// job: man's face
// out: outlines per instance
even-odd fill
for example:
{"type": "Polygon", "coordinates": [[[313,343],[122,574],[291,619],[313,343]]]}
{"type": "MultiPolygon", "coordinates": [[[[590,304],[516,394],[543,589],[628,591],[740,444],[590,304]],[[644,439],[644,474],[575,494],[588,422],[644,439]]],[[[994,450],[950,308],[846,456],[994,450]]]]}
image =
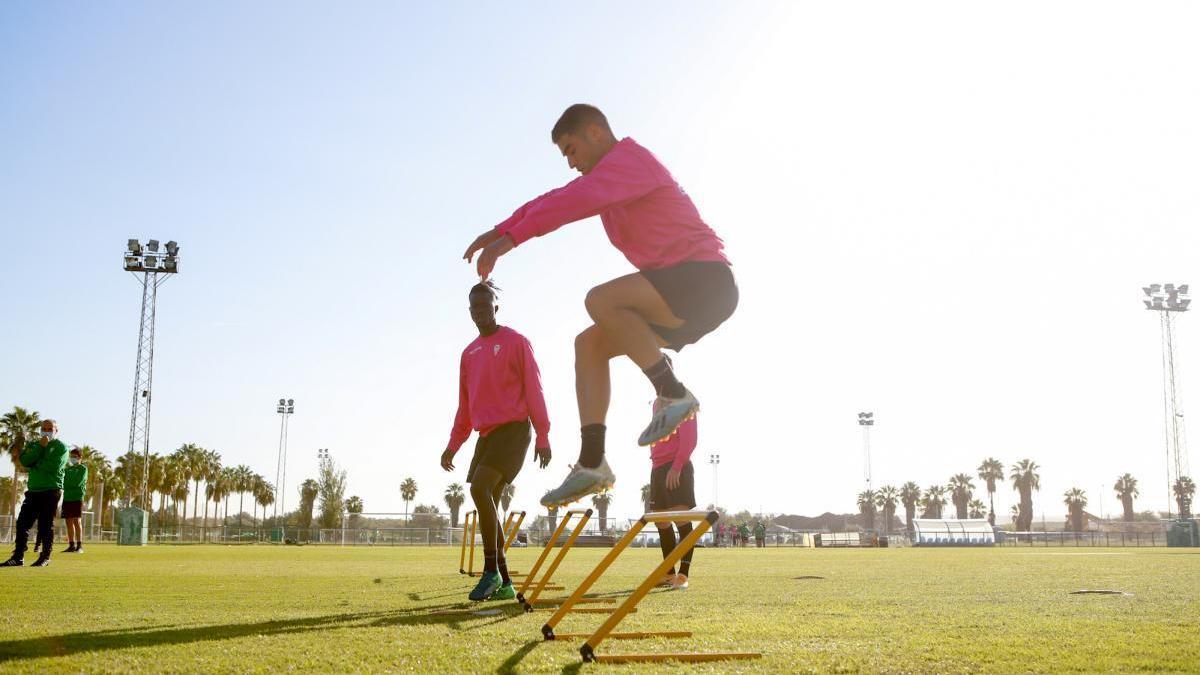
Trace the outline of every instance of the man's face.
{"type": "Polygon", "coordinates": [[[585,175],[590,172],[603,156],[603,147],[594,131],[598,128],[593,125],[584,132],[579,134],[568,133],[560,136],[556,143],[571,168],[585,175]]]}
{"type": "Polygon", "coordinates": [[[489,329],[496,325],[496,315],[498,308],[495,302],[495,298],[492,294],[483,292],[472,292],[469,297],[471,318],[480,331],[489,329]]]}

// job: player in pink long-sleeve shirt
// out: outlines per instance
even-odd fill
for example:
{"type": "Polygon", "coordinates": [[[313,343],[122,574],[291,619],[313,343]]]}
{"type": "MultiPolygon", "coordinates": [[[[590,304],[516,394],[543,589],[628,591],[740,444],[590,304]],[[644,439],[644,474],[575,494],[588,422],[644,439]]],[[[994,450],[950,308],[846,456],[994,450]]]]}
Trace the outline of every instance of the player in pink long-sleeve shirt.
{"type": "MultiPolygon", "coordinates": [[[[690,458],[696,447],[698,438],[697,418],[693,417],[681,424],[675,434],[651,446],[651,465],[650,492],[646,507],[650,511],[686,511],[694,509],[696,505],[694,489],[694,469],[690,458]]],[[[675,522],[679,537],[670,522],[658,522],[657,527],[664,559],[674,550],[675,546],[692,532],[692,522],[675,522]]],[[[688,577],[694,549],[686,552],[680,561],[678,574],[672,568],[660,583],[676,590],[686,590],[688,586],[688,577]]]]}
{"type": "Polygon", "coordinates": [[[477,586],[468,596],[472,601],[515,598],[504,555],[503,530],[498,514],[502,489],[514,481],[524,462],[530,441],[532,427],[536,435],[535,454],[543,469],[552,458],[548,438],[550,425],[542,390],[539,371],[529,342],[513,329],[497,325],[496,288],[488,282],[474,286],[469,294],[471,316],[479,331],[479,336],[464,349],[460,363],[459,403],[449,441],[440,461],[446,472],[454,469],[453,458],[474,429],[480,435],[466,476],[477,512],[484,545],[484,571],[477,586]]]}
{"type": "Polygon", "coordinates": [[[644,371],[660,400],[638,442],[644,447],[669,436],[699,409],[698,399],[679,381],[661,349],[680,349],[701,339],[731,316],[738,302],[738,290],[721,240],[701,218],[692,201],[657,158],[631,138],[617,139],[602,112],[588,104],[569,106],[552,129],[552,141],[582,176],[521,206],[507,219],[473,240],[463,257],[470,262],[478,252],[477,271],[486,280],[499,258],[516,247],[574,221],[599,215],[609,239],[639,271],[599,285],[587,293],[585,305],[594,323],[575,339],[576,386],[581,424],[581,449],[578,461],[561,486],[545,494],[542,505],[564,505],[611,486],[616,481],[604,457],[605,422],[610,398],[609,360],[625,354],[644,371]]]}

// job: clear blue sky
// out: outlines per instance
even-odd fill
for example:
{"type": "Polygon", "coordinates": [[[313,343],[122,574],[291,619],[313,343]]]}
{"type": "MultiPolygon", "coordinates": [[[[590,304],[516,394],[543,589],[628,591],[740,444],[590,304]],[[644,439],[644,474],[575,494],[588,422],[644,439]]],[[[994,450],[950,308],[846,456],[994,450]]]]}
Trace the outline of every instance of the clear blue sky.
{"type": "MultiPolygon", "coordinates": [[[[603,107],[619,135],[632,135],[663,158],[728,245],[744,296],[734,321],[679,359],[681,374],[703,399],[697,497],[711,500],[708,452],[722,453],[720,501],[729,507],[804,513],[852,510],[862,472],[856,412],[877,411],[875,483],[941,482],[992,454],[1009,463],[1029,455],[1044,466],[1040,506],[1058,520],[1063,489],[1077,485],[1115,511],[1110,485],[1125,470],[1143,479],[1143,507],[1166,506],[1156,321],[1139,309],[1139,286],[1154,281],[1200,282],[1196,267],[1199,169],[1196,9],[1186,4],[1043,3],[1035,7],[964,7],[957,3],[845,6],[663,2],[571,8],[549,3],[498,6],[292,3],[112,4],[6,3],[0,10],[0,228],[7,329],[0,333],[0,408],[24,405],[61,420],[63,438],[119,455],[126,447],[139,296],[119,257],[127,237],[175,239],[182,245],[181,274],[161,290],[152,445],[161,453],[193,441],[274,479],[278,397],[295,397],[288,502],[295,504],[295,483],[316,471],[316,448],[329,447],[370,511],[399,510],[399,481],[415,476],[421,503],[436,502],[449,478],[436,467],[454,411],[457,355],[473,334],[464,297],[474,277],[459,257],[468,242],[525,200],[573,177],[547,136],[560,109],[581,100],[603,107]]],[[[502,319],[531,338],[542,364],[554,427],[555,465],[544,473],[528,467],[518,483],[517,505],[526,509],[561,476],[578,447],[570,341],[588,323],[581,302],[588,287],[631,270],[593,220],[568,227],[501,260],[502,319]]],[[[609,448],[619,477],[614,511],[634,514],[649,462],[633,442],[651,394],[634,367],[617,363],[609,448]]],[[[1183,382],[1200,348],[1190,315],[1181,324],[1183,382]]]]}

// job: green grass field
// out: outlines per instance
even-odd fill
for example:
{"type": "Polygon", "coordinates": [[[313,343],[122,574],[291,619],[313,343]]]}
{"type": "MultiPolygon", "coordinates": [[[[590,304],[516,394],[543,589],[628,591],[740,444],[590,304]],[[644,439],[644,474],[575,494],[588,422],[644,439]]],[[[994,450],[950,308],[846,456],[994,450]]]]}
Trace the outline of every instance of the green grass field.
{"type": "MultiPolygon", "coordinates": [[[[620,629],[687,629],[697,633],[687,640],[607,641],[598,653],[727,650],[762,651],[761,661],[691,665],[589,665],[582,668],[649,671],[687,667],[710,671],[1052,672],[1118,670],[1196,671],[1200,663],[1200,554],[1187,549],[907,549],[865,550],[746,549],[698,551],[689,592],[653,592],[620,629]],[[1126,596],[1069,595],[1081,588],[1121,588],[1126,596]]],[[[0,637],[0,671],[256,671],[281,670],[447,672],[573,672],[580,669],[577,641],[543,643],[538,630],[549,614],[522,614],[514,603],[487,605],[504,611],[494,616],[430,615],[434,611],[463,606],[471,581],[457,573],[458,548],[152,546],[135,549],[93,544],[83,556],[56,555],[51,568],[0,569],[0,590],[5,616],[0,637]]],[[[633,588],[659,557],[657,550],[629,550],[593,590],[601,594],[633,588]]],[[[557,576],[570,590],[605,552],[601,549],[573,550],[557,576]]],[[[568,616],[558,631],[586,631],[600,624],[601,615],[568,616]]],[[[512,549],[510,566],[526,571],[538,551],[512,549]]]]}

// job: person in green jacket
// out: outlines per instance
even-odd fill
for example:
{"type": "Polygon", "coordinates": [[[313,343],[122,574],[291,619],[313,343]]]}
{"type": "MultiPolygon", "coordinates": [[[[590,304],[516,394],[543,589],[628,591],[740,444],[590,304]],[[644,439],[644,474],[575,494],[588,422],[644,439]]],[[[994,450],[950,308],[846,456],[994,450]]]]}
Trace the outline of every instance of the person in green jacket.
{"type": "Polygon", "coordinates": [[[756,542],[756,547],[761,548],[765,548],[766,530],[766,526],[761,521],[757,521],[754,528],[754,534],[756,542]]]}
{"type": "Polygon", "coordinates": [[[62,509],[62,516],[67,525],[68,547],[63,553],[82,553],[82,531],[81,522],[82,508],[85,498],[88,470],[86,466],[81,463],[82,455],[80,449],[76,447],[72,447],[69,454],[68,466],[65,470],[62,509]]]}
{"type": "Polygon", "coordinates": [[[66,446],[56,438],[58,430],[57,425],[53,420],[43,420],[38,440],[28,443],[19,437],[10,450],[14,460],[28,470],[27,490],[18,514],[14,550],[9,560],[0,563],[0,567],[16,567],[23,566],[24,555],[28,545],[29,532],[36,521],[43,544],[42,549],[33,567],[48,567],[53,541],[53,525],[63,486],[68,452],[66,446]]]}

